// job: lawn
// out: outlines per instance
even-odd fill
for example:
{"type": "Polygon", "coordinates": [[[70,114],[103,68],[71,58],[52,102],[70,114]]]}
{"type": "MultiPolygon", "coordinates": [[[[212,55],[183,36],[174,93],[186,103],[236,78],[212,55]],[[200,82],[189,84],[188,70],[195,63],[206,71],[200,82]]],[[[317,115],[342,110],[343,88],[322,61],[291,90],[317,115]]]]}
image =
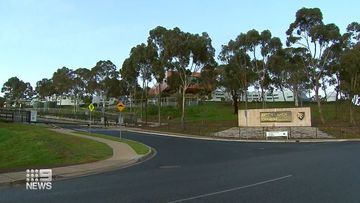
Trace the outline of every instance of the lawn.
{"type": "MultiPolygon", "coordinates": [[[[217,120],[226,121],[231,121],[237,119],[237,115],[233,114],[233,110],[230,103],[220,102],[200,102],[199,105],[193,106],[187,106],[185,109],[185,116],[187,122],[200,121],[206,120],[207,121],[219,121],[217,120]]],[[[169,118],[174,121],[180,121],[181,114],[180,110],[176,107],[161,107],[161,114],[165,122],[169,118]]],[[[157,110],[158,112],[157,106],[149,105],[148,110],[148,119],[155,121],[157,120],[157,110]]]]}
{"type": "Polygon", "coordinates": [[[24,124],[20,124],[0,122],[0,172],[19,170],[23,170],[27,168],[39,168],[60,166],[91,162],[108,158],[108,157],[112,156],[112,150],[108,145],[91,140],[74,136],[54,132],[43,126],[24,124]]]}

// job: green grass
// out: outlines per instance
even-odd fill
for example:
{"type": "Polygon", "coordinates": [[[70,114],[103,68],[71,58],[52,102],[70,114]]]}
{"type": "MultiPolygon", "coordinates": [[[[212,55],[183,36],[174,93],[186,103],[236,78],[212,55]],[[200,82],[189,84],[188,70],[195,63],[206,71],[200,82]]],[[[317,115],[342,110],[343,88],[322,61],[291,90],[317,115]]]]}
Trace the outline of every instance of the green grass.
{"type": "Polygon", "coordinates": [[[21,170],[26,168],[30,168],[50,167],[68,165],[91,162],[108,158],[108,157],[112,156],[112,149],[108,146],[106,144],[83,138],[54,132],[45,127],[35,125],[8,123],[0,122],[0,171],[5,172],[3,171],[21,170]]]}
{"type": "Polygon", "coordinates": [[[83,132],[77,132],[77,133],[89,136],[92,136],[107,139],[120,142],[127,144],[139,155],[144,155],[148,153],[150,149],[149,148],[149,147],[139,142],[127,139],[121,138],[123,139],[121,139],[117,137],[109,136],[100,134],[92,133],[91,134],[83,132]]]}
{"type": "MultiPolygon", "coordinates": [[[[186,121],[192,122],[193,121],[201,121],[205,120],[210,121],[215,121],[220,120],[227,121],[236,120],[238,115],[233,114],[233,110],[230,103],[218,102],[201,102],[196,106],[187,106],[185,109],[185,115],[186,121]]],[[[161,107],[161,114],[164,121],[166,121],[168,117],[175,121],[180,121],[181,115],[181,110],[176,107],[161,107]]],[[[153,121],[157,121],[157,106],[149,105],[148,108],[148,120],[153,121]]]]}

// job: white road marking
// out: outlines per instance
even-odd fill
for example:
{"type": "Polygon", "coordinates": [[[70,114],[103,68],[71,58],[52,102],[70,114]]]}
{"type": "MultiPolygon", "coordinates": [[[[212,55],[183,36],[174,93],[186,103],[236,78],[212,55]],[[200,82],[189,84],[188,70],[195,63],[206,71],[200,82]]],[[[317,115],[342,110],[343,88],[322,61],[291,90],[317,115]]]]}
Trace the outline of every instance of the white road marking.
{"type": "Polygon", "coordinates": [[[161,169],[167,169],[180,168],[180,165],[164,165],[159,167],[161,169]]]}
{"type": "Polygon", "coordinates": [[[175,203],[188,201],[197,199],[207,197],[224,193],[229,192],[230,192],[247,188],[253,187],[265,184],[272,182],[278,181],[292,177],[292,175],[288,175],[268,180],[259,182],[253,184],[237,187],[225,190],[200,195],[187,198],[177,200],[168,202],[171,203],[175,203]]]}

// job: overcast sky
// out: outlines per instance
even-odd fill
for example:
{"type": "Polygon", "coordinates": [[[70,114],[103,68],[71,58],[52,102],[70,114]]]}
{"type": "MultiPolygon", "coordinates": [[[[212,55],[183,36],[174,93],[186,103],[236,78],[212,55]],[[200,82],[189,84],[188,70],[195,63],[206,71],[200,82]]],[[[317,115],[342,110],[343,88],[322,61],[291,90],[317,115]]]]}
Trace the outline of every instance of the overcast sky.
{"type": "Polygon", "coordinates": [[[212,39],[213,45],[218,55],[222,45],[235,38],[239,33],[254,29],[261,31],[268,28],[273,35],[281,38],[285,43],[285,33],[290,23],[294,21],[296,11],[303,7],[317,7],[321,9],[325,23],[335,23],[343,33],[347,25],[354,21],[360,22],[359,1],[317,0],[308,1],[302,0],[247,0],[183,0],[179,1],[161,0],[130,0],[126,1],[114,0],[0,0],[0,88],[11,77],[16,76],[26,82],[30,82],[34,87],[37,81],[43,78],[51,78],[53,73],[59,68],[65,66],[72,69],[76,69],[82,67],[91,69],[99,60],[110,60],[120,69],[125,58],[129,55],[130,49],[138,44],[146,42],[149,31],[159,25],[169,28],[179,27],[183,31],[194,33],[207,32],[212,39]]]}

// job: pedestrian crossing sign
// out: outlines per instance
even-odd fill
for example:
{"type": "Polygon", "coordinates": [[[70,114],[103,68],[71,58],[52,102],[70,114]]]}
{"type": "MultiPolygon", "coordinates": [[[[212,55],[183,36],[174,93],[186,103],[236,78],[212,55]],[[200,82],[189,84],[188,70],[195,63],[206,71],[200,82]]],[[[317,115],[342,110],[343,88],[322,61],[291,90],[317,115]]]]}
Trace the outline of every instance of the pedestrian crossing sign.
{"type": "Polygon", "coordinates": [[[91,113],[93,111],[95,107],[94,106],[92,103],[88,106],[88,108],[90,111],[91,113]]]}

